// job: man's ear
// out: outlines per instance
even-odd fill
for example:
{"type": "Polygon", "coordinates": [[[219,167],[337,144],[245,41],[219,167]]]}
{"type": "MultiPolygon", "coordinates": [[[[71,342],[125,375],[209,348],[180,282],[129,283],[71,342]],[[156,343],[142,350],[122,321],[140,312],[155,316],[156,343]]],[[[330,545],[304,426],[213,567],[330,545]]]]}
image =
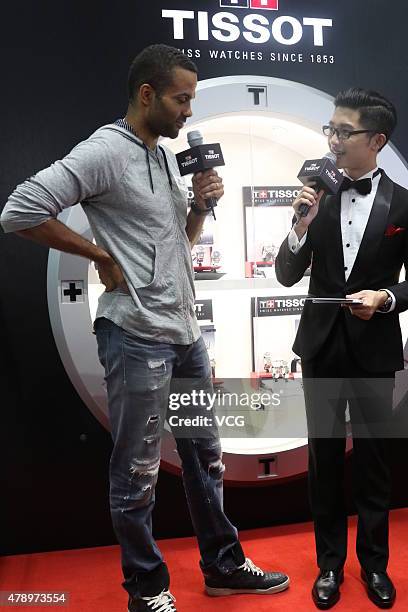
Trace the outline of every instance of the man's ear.
{"type": "Polygon", "coordinates": [[[139,89],[139,99],[141,104],[146,107],[151,105],[154,99],[155,95],[155,91],[150,84],[142,84],[139,89]]]}
{"type": "Polygon", "coordinates": [[[384,147],[387,142],[387,137],[382,133],[379,133],[375,134],[372,140],[372,142],[376,150],[379,151],[384,147]]]}

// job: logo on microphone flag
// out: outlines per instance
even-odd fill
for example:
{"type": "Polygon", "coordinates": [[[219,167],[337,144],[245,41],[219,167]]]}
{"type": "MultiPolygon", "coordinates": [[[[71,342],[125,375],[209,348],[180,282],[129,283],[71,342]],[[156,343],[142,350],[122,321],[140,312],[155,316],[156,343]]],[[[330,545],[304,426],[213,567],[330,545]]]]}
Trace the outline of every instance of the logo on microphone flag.
{"type": "Polygon", "coordinates": [[[249,8],[253,9],[274,10],[278,10],[279,6],[279,0],[220,0],[220,8],[249,8]]]}

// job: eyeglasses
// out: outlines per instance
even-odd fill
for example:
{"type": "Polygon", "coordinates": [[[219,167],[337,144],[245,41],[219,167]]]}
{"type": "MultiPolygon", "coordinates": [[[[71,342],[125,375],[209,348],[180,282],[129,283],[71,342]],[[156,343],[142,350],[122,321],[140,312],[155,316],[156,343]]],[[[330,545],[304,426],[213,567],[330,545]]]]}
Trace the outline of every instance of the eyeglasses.
{"type": "Polygon", "coordinates": [[[335,128],[329,125],[326,125],[321,128],[323,132],[326,136],[331,137],[335,134],[339,140],[348,140],[352,136],[357,134],[368,133],[376,133],[372,130],[353,130],[341,129],[335,128]]]}

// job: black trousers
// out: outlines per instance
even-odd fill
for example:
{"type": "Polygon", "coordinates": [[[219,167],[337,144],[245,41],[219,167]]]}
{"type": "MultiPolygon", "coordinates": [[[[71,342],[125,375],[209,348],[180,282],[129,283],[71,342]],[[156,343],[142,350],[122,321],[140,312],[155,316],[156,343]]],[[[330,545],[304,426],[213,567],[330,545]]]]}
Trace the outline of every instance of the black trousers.
{"type": "Polygon", "coordinates": [[[386,570],[389,555],[388,542],[388,521],[391,487],[389,461],[392,421],[392,401],[395,372],[368,373],[356,360],[353,353],[353,343],[347,334],[344,312],[340,311],[338,319],[325,344],[314,359],[302,361],[302,367],[309,439],[309,493],[314,525],[318,568],[329,570],[341,568],[346,560],[347,548],[347,517],[343,490],[346,437],[345,413],[348,404],[353,438],[353,493],[358,515],[358,523],[356,549],[361,566],[368,572],[381,572],[386,570]]]}

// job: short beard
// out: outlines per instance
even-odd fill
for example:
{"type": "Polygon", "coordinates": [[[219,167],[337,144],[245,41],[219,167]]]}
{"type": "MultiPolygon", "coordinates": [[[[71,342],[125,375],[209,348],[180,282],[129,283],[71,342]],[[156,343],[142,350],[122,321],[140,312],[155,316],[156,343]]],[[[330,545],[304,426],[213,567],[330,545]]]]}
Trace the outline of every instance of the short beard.
{"type": "Polygon", "coordinates": [[[158,98],[153,112],[152,117],[147,119],[147,123],[150,131],[156,136],[168,137],[172,139],[177,138],[178,134],[178,130],[176,126],[170,125],[162,121],[161,116],[163,111],[161,103],[160,98],[158,98]]]}

